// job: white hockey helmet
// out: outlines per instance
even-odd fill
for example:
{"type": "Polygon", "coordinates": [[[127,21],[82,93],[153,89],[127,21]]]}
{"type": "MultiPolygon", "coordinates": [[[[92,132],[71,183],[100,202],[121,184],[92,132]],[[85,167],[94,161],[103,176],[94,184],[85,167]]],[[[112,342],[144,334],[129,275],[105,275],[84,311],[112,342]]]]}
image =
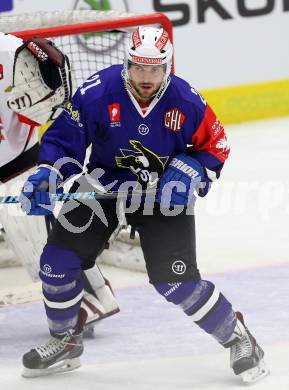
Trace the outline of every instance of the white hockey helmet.
{"type": "Polygon", "coordinates": [[[167,83],[169,77],[171,72],[172,65],[173,47],[168,34],[162,27],[140,26],[130,34],[126,47],[124,65],[125,77],[126,81],[129,81],[129,73],[128,75],[129,64],[154,65],[165,65],[166,70],[165,74],[164,83],[167,83]]]}

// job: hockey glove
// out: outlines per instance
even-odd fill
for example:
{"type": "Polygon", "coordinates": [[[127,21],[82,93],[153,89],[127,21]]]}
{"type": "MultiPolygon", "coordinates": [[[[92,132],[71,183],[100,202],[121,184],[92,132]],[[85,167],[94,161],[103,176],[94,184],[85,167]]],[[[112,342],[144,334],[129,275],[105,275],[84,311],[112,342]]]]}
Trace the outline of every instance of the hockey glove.
{"type": "Polygon", "coordinates": [[[51,166],[47,165],[40,165],[35,171],[35,172],[30,175],[25,183],[20,196],[21,209],[28,215],[51,215],[53,212],[54,204],[55,202],[51,200],[51,193],[63,193],[63,189],[61,186],[62,182],[62,178],[60,173],[56,169],[51,166]]]}
{"type": "Polygon", "coordinates": [[[160,178],[159,189],[157,201],[164,207],[170,207],[180,205],[187,206],[196,200],[195,193],[200,196],[205,196],[209,190],[211,181],[207,176],[205,168],[194,158],[185,154],[181,154],[174,157],[160,178]]]}

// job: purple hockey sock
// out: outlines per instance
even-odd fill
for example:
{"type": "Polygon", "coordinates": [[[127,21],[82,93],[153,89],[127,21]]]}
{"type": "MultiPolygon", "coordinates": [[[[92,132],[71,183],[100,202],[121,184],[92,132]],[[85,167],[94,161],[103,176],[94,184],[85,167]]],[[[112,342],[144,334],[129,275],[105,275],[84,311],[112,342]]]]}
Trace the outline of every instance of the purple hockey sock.
{"type": "Polygon", "coordinates": [[[44,303],[50,331],[51,335],[56,334],[63,333],[69,329],[75,328],[77,324],[79,310],[83,294],[83,289],[81,277],[81,261],[78,255],[71,251],[54,245],[46,245],[40,259],[40,270],[39,274],[43,284],[44,303]]]}
{"type": "Polygon", "coordinates": [[[228,340],[232,334],[236,324],[236,316],[229,301],[215,288],[214,284],[209,281],[200,280],[198,281],[192,281],[173,283],[165,283],[154,285],[155,289],[170,302],[180,306],[187,315],[206,332],[210,334],[218,340],[222,344],[228,340]]]}

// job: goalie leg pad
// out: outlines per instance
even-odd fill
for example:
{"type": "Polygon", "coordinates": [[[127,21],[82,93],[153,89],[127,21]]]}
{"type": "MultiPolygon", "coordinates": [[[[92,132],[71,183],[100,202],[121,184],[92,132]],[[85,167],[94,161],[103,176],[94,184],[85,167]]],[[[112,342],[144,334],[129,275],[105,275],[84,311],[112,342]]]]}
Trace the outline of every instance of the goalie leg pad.
{"type": "Polygon", "coordinates": [[[200,327],[206,332],[210,334],[217,339],[218,342],[223,343],[231,337],[236,324],[236,316],[229,301],[215,288],[214,284],[209,281],[203,280],[196,281],[192,281],[175,283],[165,283],[154,285],[157,291],[167,299],[168,301],[180,306],[185,313],[200,327]]]}
{"type": "Polygon", "coordinates": [[[84,271],[83,280],[84,278],[84,295],[81,307],[86,310],[88,316],[87,318],[86,325],[88,325],[104,318],[110,316],[119,312],[119,307],[117,303],[116,299],[110,286],[108,281],[105,280],[98,266],[95,264],[93,267],[84,271]]]}
{"type": "Polygon", "coordinates": [[[71,251],[57,246],[48,244],[44,248],[43,252],[40,259],[40,278],[43,283],[43,291],[45,308],[50,331],[52,335],[64,332],[76,326],[83,293],[83,285],[81,275],[81,261],[78,255],[71,251]]]}

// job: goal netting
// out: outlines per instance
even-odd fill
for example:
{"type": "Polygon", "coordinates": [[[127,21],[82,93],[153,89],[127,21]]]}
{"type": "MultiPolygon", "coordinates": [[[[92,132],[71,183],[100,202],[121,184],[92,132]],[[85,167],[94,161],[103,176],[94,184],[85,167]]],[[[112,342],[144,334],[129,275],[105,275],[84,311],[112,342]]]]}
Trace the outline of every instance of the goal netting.
{"type": "MultiPolygon", "coordinates": [[[[89,76],[110,65],[123,62],[125,40],[130,30],[139,25],[161,25],[167,30],[172,42],[172,24],[165,15],[156,13],[143,15],[117,11],[64,10],[51,12],[39,12],[1,16],[0,21],[0,31],[13,34],[24,39],[30,39],[34,37],[43,37],[51,39],[69,57],[72,69],[74,89],[85,81],[89,76]]],[[[111,250],[104,253],[101,260],[114,265],[141,271],[145,269],[144,263],[138,240],[130,241],[127,231],[122,231],[111,246],[111,250]]],[[[2,261],[5,265],[14,264],[12,260],[5,261],[2,250],[2,261]]],[[[1,252],[0,254],[0,267],[1,265],[1,252]]]]}
{"type": "Polygon", "coordinates": [[[172,27],[170,22],[166,16],[162,14],[154,14],[140,15],[112,10],[108,11],[64,10],[62,11],[29,13],[28,14],[1,16],[0,21],[0,31],[12,33],[22,38],[29,39],[33,37],[43,37],[52,39],[55,43],[69,58],[72,66],[73,82],[75,88],[85,81],[88,77],[100,70],[111,65],[123,62],[124,48],[125,40],[128,32],[136,26],[141,25],[161,25],[168,31],[172,40],[172,27]]]}

